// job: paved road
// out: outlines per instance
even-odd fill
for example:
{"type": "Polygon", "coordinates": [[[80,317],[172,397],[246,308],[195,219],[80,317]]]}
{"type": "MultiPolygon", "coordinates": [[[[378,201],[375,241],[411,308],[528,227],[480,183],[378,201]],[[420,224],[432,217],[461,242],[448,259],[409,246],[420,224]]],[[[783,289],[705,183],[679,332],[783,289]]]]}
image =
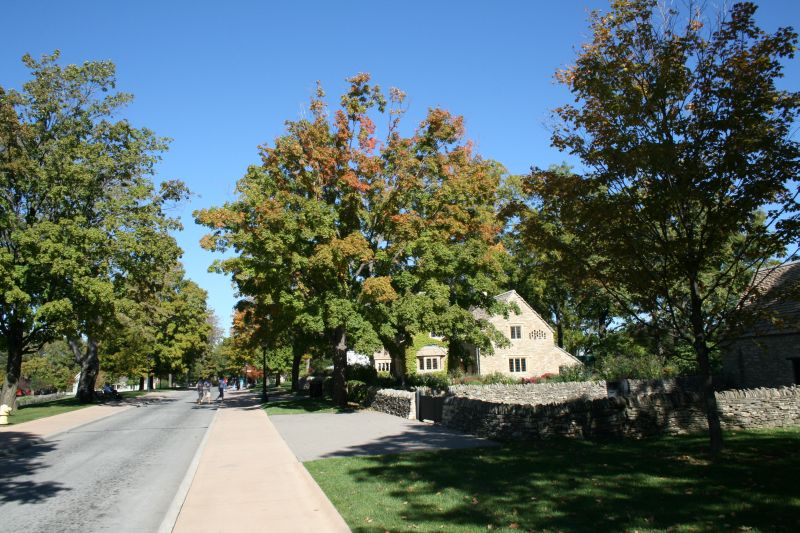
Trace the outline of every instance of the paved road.
{"type": "Polygon", "coordinates": [[[326,458],[363,455],[378,455],[437,449],[466,448],[497,445],[492,441],[460,433],[435,425],[401,418],[378,412],[365,410],[348,413],[322,413],[270,416],[271,421],[299,460],[306,461],[326,458]]]}
{"type": "Polygon", "coordinates": [[[91,531],[142,532],[157,531],[216,412],[216,405],[194,405],[195,392],[175,392],[112,416],[61,434],[35,445],[12,458],[0,459],[0,531],[50,532],[61,531],[91,531]]]}

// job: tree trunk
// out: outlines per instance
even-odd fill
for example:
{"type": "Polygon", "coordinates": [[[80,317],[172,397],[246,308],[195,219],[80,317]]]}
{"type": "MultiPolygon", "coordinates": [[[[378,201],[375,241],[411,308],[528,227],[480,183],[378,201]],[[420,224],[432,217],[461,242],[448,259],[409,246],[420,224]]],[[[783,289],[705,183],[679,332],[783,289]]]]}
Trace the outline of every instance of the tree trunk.
{"type": "Polygon", "coordinates": [[[564,349],[564,331],[562,315],[559,307],[554,310],[554,316],[556,323],[556,332],[557,336],[556,343],[559,348],[564,349]]]}
{"type": "Polygon", "coordinates": [[[153,391],[154,389],[154,375],[152,374],[148,374],[147,383],[148,392],[149,391],[153,391]]]}
{"type": "Polygon", "coordinates": [[[334,333],[333,360],[334,364],[333,375],[334,392],[333,396],[333,400],[335,404],[341,407],[347,407],[346,375],[347,357],[346,331],[345,327],[341,326],[336,328],[334,333]]]}
{"type": "Polygon", "coordinates": [[[700,299],[696,280],[692,279],[690,283],[691,303],[691,318],[694,340],[694,348],[703,381],[703,397],[709,431],[709,442],[712,453],[719,453],[723,447],[723,438],[711,371],[708,347],[702,317],[702,303],[700,299]]]}
{"type": "Polygon", "coordinates": [[[0,397],[0,405],[7,405],[13,409],[15,408],[16,396],[21,369],[23,354],[22,335],[16,335],[12,332],[7,338],[8,354],[8,358],[6,368],[6,375],[4,380],[0,397]]]}
{"type": "Polygon", "coordinates": [[[145,388],[145,378],[141,376],[140,375],[139,386],[139,391],[143,391],[145,388]]]}
{"type": "Polygon", "coordinates": [[[275,377],[275,385],[277,388],[280,384],[280,381],[281,377],[280,372],[276,372],[275,377]]]}
{"type": "Polygon", "coordinates": [[[397,381],[401,387],[405,387],[408,371],[405,350],[405,344],[401,338],[396,338],[392,339],[382,339],[385,348],[389,353],[391,362],[390,369],[391,374],[397,381]]]}
{"type": "Polygon", "coordinates": [[[75,357],[76,361],[80,366],[80,375],[77,390],[76,397],[80,403],[89,403],[93,401],[95,388],[100,365],[97,340],[90,336],[87,340],[85,351],[81,350],[80,343],[74,339],[69,339],[69,344],[75,357]]]}
{"type": "Polygon", "coordinates": [[[299,380],[300,366],[302,359],[303,351],[297,343],[293,343],[293,356],[291,376],[291,390],[294,392],[299,392],[299,380]]]}

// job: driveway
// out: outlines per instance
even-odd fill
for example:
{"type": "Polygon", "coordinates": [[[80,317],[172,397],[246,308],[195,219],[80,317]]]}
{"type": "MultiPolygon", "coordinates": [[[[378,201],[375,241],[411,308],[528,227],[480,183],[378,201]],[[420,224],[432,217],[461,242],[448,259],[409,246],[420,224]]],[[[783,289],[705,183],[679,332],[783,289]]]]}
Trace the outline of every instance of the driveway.
{"type": "Polygon", "coordinates": [[[455,432],[436,425],[405,419],[374,411],[356,411],[344,413],[322,413],[291,415],[272,415],[270,419],[298,459],[304,462],[318,459],[349,456],[394,454],[414,451],[495,446],[496,442],[455,432]]]}

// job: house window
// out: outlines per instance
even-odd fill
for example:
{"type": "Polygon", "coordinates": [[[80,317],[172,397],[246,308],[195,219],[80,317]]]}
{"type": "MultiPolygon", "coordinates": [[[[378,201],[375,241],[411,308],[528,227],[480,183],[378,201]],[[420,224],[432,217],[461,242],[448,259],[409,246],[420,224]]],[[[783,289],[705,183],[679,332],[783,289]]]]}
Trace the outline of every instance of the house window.
{"type": "Polygon", "coordinates": [[[433,370],[439,370],[440,364],[439,365],[440,359],[439,357],[421,357],[418,359],[419,363],[419,370],[424,370],[428,371],[433,370]]]}
{"type": "Polygon", "coordinates": [[[526,358],[509,358],[509,371],[513,373],[526,372],[526,358]]]}
{"type": "Polygon", "coordinates": [[[533,340],[535,340],[546,339],[547,337],[546,331],[542,330],[534,330],[530,332],[529,333],[529,338],[533,340]]]}
{"type": "Polygon", "coordinates": [[[517,339],[521,339],[521,326],[517,325],[515,326],[511,326],[510,331],[510,337],[512,340],[517,339]]]}
{"type": "Polygon", "coordinates": [[[390,371],[390,363],[388,362],[378,362],[376,366],[378,371],[383,371],[387,372],[390,371]]]}

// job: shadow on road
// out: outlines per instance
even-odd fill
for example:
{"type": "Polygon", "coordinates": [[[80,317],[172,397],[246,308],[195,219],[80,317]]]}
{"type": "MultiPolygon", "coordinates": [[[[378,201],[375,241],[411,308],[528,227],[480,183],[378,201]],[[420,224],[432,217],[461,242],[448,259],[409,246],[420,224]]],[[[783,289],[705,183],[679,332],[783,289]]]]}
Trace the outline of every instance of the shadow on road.
{"type": "Polygon", "coordinates": [[[3,489],[0,493],[0,503],[12,502],[31,503],[36,503],[55,496],[64,491],[69,490],[66,486],[58,482],[43,482],[39,483],[24,479],[46,466],[41,463],[40,458],[56,448],[55,443],[43,440],[30,433],[18,431],[5,431],[0,434],[0,449],[6,453],[10,452],[8,456],[0,456],[0,485],[3,489]]]}

